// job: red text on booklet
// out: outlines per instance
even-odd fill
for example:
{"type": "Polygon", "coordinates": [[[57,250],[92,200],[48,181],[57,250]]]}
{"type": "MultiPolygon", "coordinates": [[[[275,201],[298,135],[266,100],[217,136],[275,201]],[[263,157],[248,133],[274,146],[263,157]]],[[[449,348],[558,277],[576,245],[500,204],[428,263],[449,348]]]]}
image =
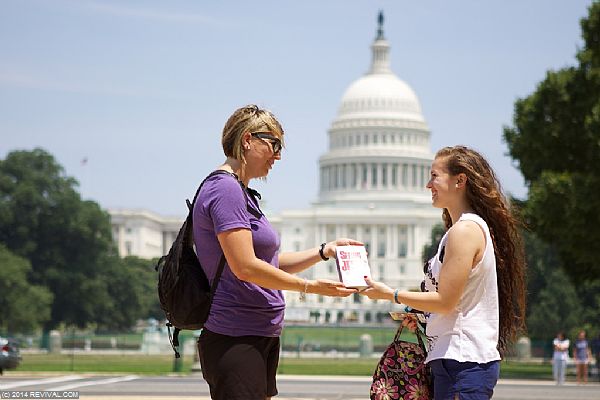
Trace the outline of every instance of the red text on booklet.
{"type": "Polygon", "coordinates": [[[370,268],[368,262],[366,250],[364,246],[348,245],[350,246],[337,246],[336,251],[336,260],[339,278],[345,287],[362,289],[368,287],[368,286],[364,278],[365,276],[370,277],[370,268]]]}

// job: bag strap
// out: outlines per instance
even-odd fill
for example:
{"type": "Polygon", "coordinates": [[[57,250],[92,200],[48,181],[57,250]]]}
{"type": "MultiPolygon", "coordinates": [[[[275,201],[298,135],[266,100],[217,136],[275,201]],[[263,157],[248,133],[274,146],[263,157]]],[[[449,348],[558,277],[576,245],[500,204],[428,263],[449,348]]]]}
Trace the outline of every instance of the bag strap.
{"type": "MultiPolygon", "coordinates": [[[[237,175],[228,171],[222,170],[215,170],[208,175],[200,184],[194,196],[192,203],[190,203],[188,198],[186,201],[188,208],[187,226],[186,227],[188,231],[186,236],[193,238],[193,212],[196,201],[200,191],[205,182],[212,176],[225,174],[234,178],[238,181],[247,200],[247,195],[242,183],[239,180],[237,175]]],[[[222,254],[219,263],[217,270],[210,289],[208,310],[210,311],[213,299],[221,277],[226,261],[224,254],[222,254]]]]}
{"type": "MultiPolygon", "coordinates": [[[[417,327],[415,333],[416,336],[419,344],[422,349],[427,353],[427,348],[423,340],[423,336],[425,336],[425,335],[417,325],[417,327]]],[[[402,332],[404,328],[404,327],[401,323],[395,335],[393,340],[394,342],[398,341],[402,332]]]]}
{"type": "Polygon", "coordinates": [[[422,337],[426,335],[417,327],[416,333],[417,339],[421,348],[424,350],[425,354],[427,354],[427,347],[424,342],[422,337]]]}
{"type": "Polygon", "coordinates": [[[401,323],[399,327],[397,330],[393,340],[394,342],[398,341],[402,332],[404,328],[404,327],[401,323]]]}

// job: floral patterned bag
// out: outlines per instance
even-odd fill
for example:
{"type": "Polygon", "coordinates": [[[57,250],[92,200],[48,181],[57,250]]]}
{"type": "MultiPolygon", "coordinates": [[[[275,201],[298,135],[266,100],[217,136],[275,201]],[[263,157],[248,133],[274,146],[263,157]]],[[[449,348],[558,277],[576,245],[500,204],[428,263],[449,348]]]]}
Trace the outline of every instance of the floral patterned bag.
{"type": "Polygon", "coordinates": [[[417,328],[416,333],[418,343],[407,342],[399,339],[404,326],[400,325],[393,341],[384,352],[376,368],[370,390],[370,400],[428,400],[433,399],[433,388],[430,370],[425,363],[427,352],[422,338],[424,334],[417,328]]]}

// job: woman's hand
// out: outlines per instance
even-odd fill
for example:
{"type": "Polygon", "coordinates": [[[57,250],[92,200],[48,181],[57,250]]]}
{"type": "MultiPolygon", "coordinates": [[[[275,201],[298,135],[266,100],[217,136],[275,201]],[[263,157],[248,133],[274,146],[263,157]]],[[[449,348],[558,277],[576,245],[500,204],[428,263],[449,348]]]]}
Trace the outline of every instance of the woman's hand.
{"type": "Polygon", "coordinates": [[[393,296],[394,290],[385,284],[384,283],[371,280],[369,277],[365,277],[365,280],[369,286],[369,287],[359,292],[364,295],[371,299],[382,299],[387,300],[394,301],[393,296]]]}
{"type": "Polygon", "coordinates": [[[331,280],[323,279],[314,280],[308,281],[307,293],[311,293],[323,295],[327,296],[340,297],[346,297],[352,294],[357,293],[357,289],[351,289],[347,288],[340,282],[331,280]]]}
{"type": "Polygon", "coordinates": [[[363,246],[363,243],[352,239],[346,238],[339,238],[335,240],[327,243],[326,244],[323,251],[325,257],[330,258],[336,258],[336,250],[337,246],[356,245],[363,246]]]}

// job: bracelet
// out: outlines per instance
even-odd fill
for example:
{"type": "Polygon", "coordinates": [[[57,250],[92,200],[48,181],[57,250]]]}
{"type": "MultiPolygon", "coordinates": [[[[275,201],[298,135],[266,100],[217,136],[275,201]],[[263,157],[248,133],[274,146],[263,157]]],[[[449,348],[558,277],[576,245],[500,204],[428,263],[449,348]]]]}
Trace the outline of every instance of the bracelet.
{"type": "Polygon", "coordinates": [[[396,304],[400,304],[401,303],[398,299],[399,288],[398,290],[397,288],[394,292],[394,301],[396,304]]]}
{"type": "Polygon", "coordinates": [[[320,245],[319,254],[322,260],[325,261],[329,260],[329,258],[324,255],[324,249],[326,245],[326,243],[325,242],[320,245]]]}
{"type": "Polygon", "coordinates": [[[302,302],[304,302],[306,300],[306,296],[308,288],[308,281],[305,277],[304,280],[304,291],[302,292],[300,292],[300,296],[299,300],[302,302]]]}

